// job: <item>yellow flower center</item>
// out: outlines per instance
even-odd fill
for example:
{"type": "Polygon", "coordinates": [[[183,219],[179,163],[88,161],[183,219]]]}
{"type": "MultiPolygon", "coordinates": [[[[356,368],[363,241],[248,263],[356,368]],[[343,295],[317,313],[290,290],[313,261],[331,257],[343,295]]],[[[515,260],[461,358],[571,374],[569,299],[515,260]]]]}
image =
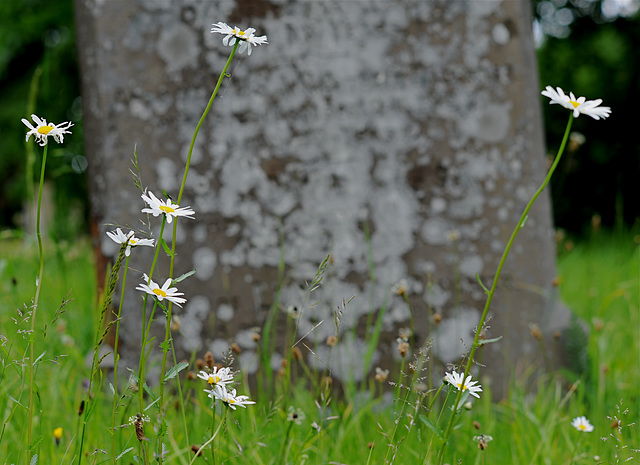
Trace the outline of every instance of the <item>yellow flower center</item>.
{"type": "Polygon", "coordinates": [[[220,381],[220,377],[216,376],[210,375],[207,382],[211,385],[216,384],[220,381]]]}
{"type": "Polygon", "coordinates": [[[51,126],[42,126],[38,128],[38,133],[45,135],[46,135],[55,128],[51,126]]]}
{"type": "Polygon", "coordinates": [[[468,388],[461,383],[458,383],[457,385],[459,389],[463,391],[467,389],[468,388]]]}
{"type": "Polygon", "coordinates": [[[175,213],[175,209],[172,208],[168,206],[163,205],[158,208],[165,213],[175,213]]]}
{"type": "Polygon", "coordinates": [[[585,429],[586,431],[586,425],[582,424],[578,425],[578,427],[579,429],[584,431],[585,429]]]}
{"type": "Polygon", "coordinates": [[[580,104],[578,102],[574,101],[569,100],[571,101],[570,102],[574,108],[577,108],[580,104]]]}
{"type": "Polygon", "coordinates": [[[236,402],[235,399],[231,398],[230,398],[226,401],[231,404],[236,402]]]}
{"type": "Polygon", "coordinates": [[[129,242],[129,244],[133,246],[134,245],[137,243],[137,240],[133,239],[130,239],[129,242]]]}
{"type": "Polygon", "coordinates": [[[167,293],[161,289],[159,288],[155,288],[157,289],[153,289],[153,292],[157,295],[162,297],[165,298],[167,297],[167,293]]]}

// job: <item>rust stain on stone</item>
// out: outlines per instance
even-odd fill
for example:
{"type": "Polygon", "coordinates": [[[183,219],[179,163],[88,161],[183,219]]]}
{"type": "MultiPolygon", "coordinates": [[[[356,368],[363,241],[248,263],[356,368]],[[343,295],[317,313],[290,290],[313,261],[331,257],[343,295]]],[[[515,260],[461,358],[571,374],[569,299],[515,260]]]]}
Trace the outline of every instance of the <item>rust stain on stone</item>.
{"type": "Polygon", "coordinates": [[[285,171],[288,163],[294,160],[288,158],[269,158],[271,159],[264,160],[260,162],[261,167],[266,175],[271,181],[278,182],[279,178],[285,171]]]}
{"type": "Polygon", "coordinates": [[[436,166],[426,165],[417,165],[408,170],[406,175],[407,181],[411,188],[417,191],[427,191],[430,186],[435,184],[440,186],[444,186],[447,177],[446,173],[447,169],[441,163],[436,166]]]}

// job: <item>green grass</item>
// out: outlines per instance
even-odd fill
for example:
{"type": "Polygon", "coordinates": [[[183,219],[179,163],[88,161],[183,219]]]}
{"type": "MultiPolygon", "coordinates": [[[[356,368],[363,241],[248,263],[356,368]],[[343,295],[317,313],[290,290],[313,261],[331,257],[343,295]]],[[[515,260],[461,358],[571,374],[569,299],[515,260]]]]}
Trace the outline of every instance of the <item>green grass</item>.
{"type": "MultiPolygon", "coordinates": [[[[488,386],[472,408],[461,413],[444,461],[451,464],[568,464],[573,456],[573,463],[620,463],[634,455],[633,463],[640,463],[639,455],[624,448],[615,459],[616,446],[640,446],[640,427],[629,424],[639,417],[640,355],[640,249],[633,235],[601,233],[590,240],[570,247],[564,242],[558,261],[559,289],[563,300],[589,330],[585,374],[566,369],[537,380],[519,379],[511,387],[507,400],[492,402],[488,386]],[[594,433],[580,433],[570,426],[572,418],[585,414],[595,426],[594,433]],[[482,433],[494,438],[483,451],[473,439],[482,433]],[[622,429],[610,428],[614,415],[623,420],[622,429]],[[621,404],[626,416],[615,410],[621,404]]],[[[336,386],[322,394],[302,377],[286,392],[284,383],[275,376],[273,385],[261,391],[276,393],[271,398],[253,391],[250,397],[258,402],[246,409],[229,410],[217,441],[217,463],[253,464],[382,464],[393,456],[388,443],[397,446],[394,463],[432,463],[442,444],[430,426],[437,423],[441,429],[447,420],[452,397],[443,391],[430,413],[424,406],[433,397],[433,393],[420,404],[417,395],[400,389],[398,398],[382,401],[380,386],[372,381],[355,392],[341,397],[336,386]],[[287,420],[290,404],[305,413],[300,425],[287,420]]],[[[36,354],[44,354],[36,370],[37,396],[34,436],[42,438],[37,448],[38,463],[57,464],[77,463],[76,451],[79,441],[79,406],[86,393],[84,384],[90,373],[85,361],[94,344],[98,312],[92,252],[85,239],[61,247],[45,244],[45,279],[38,312],[36,354]],[[57,446],[53,438],[53,429],[63,427],[63,437],[57,446]],[[59,310],[67,295],[70,301],[59,310]]],[[[13,239],[0,241],[0,333],[3,337],[0,372],[0,412],[2,416],[0,463],[24,464],[28,371],[20,361],[28,354],[25,331],[29,326],[19,315],[33,297],[38,266],[37,249],[34,244],[13,239]]],[[[168,386],[172,393],[165,413],[170,433],[164,438],[169,452],[164,463],[186,464],[191,458],[190,446],[203,444],[220,423],[221,405],[214,415],[200,381],[180,377],[186,409],[186,426],[177,405],[175,385],[168,386]]],[[[114,463],[111,444],[112,397],[106,379],[95,393],[95,406],[88,424],[83,463],[114,463]]],[[[135,463],[133,456],[138,454],[138,443],[133,426],[116,429],[116,449],[119,453],[131,448],[118,463],[135,463]]],[[[117,426],[125,425],[137,411],[138,397],[129,392],[118,409],[117,426]]],[[[211,463],[210,449],[193,463],[211,463]]],[[[153,437],[153,422],[145,425],[147,435],[153,437]]],[[[249,387],[244,383],[237,390],[249,395],[249,387]]],[[[155,418],[155,405],[145,412],[155,418]]],[[[304,374],[300,366],[292,370],[304,374]]]]}

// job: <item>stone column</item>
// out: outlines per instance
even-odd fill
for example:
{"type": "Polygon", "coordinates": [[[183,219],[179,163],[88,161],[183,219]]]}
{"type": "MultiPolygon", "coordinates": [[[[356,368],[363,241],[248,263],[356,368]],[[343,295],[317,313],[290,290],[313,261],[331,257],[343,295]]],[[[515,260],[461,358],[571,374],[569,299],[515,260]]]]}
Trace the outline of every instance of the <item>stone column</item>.
{"type": "MultiPolygon", "coordinates": [[[[104,234],[107,222],[140,227],[142,202],[128,170],[136,146],[143,184],[158,195],[163,189],[176,197],[191,136],[231,49],[209,31],[212,23],[222,21],[268,35],[269,44],[254,48],[252,56],[237,55],[196,143],[183,204],[196,210],[196,220],[179,221],[175,275],[197,268],[195,275],[179,285],[187,298],[175,347],[182,353],[213,351],[217,357],[234,340],[243,350],[238,359],[246,371],[256,370],[258,357],[249,327],[263,324],[270,307],[299,308],[298,335],[309,334],[304,352],[310,365],[321,367],[329,360],[326,338],[335,333],[334,310],[354,295],[341,316],[341,334],[332,359],[333,377],[361,379],[376,364],[388,366],[395,353],[398,328],[409,326],[409,309],[403,299],[391,292],[391,286],[404,279],[413,311],[416,345],[432,338],[432,357],[444,363],[458,363],[469,344],[486,298],[475,275],[489,287],[502,251],[523,208],[544,177],[546,165],[541,127],[540,100],[528,2],[451,0],[376,2],[253,0],[202,2],[75,0],[84,95],[84,120],[92,190],[91,202],[100,254],[112,258],[117,248],[104,234]],[[383,311],[383,335],[367,367],[363,367],[365,329],[383,311]],[[332,256],[322,287],[307,299],[303,289],[327,254],[332,256]],[[277,303],[278,268],[282,259],[285,271],[277,303]]],[[[543,364],[538,341],[530,335],[531,324],[540,328],[548,358],[556,355],[553,333],[561,328],[567,315],[554,304],[555,251],[548,194],[536,203],[505,267],[492,310],[486,337],[504,337],[479,355],[499,391],[513,369],[543,364]]],[[[129,282],[122,330],[124,355],[138,350],[140,298],[129,282]]],[[[150,251],[136,249],[132,269],[148,271],[150,251]]],[[[162,261],[156,275],[164,280],[168,263],[162,261]]]]}

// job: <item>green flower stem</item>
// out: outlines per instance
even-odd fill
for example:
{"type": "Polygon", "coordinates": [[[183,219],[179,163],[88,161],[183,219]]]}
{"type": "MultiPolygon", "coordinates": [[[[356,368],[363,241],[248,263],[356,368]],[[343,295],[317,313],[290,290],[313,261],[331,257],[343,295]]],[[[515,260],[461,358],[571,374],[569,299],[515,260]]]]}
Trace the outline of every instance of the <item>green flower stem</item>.
{"type": "MultiPolygon", "coordinates": [[[[216,411],[216,405],[215,398],[212,398],[212,424],[211,429],[212,433],[215,429],[216,411]]],[[[215,446],[213,440],[211,443],[211,447],[212,465],[216,465],[215,450],[215,446]]]]}
{"type": "MultiPolygon", "coordinates": [[[[119,357],[118,353],[119,343],[119,333],[121,316],[124,300],[126,282],[129,263],[129,258],[127,255],[125,263],[123,279],[119,306],[117,315],[116,316],[116,326],[114,346],[114,380],[113,384],[114,390],[114,400],[112,416],[112,450],[114,462],[114,465],[117,465],[116,457],[117,457],[115,436],[116,428],[116,414],[119,401],[118,396],[118,365],[119,357]]],[[[128,238],[126,242],[128,244],[128,238]]]]}
{"type": "MultiPolygon", "coordinates": [[[[384,463],[389,463],[393,463],[395,457],[399,446],[400,445],[395,443],[397,432],[399,428],[404,415],[405,408],[408,402],[408,398],[411,392],[411,388],[407,388],[405,396],[401,403],[402,403],[401,411],[396,420],[393,432],[390,438],[390,442],[389,446],[385,455],[384,463]],[[394,454],[393,455],[391,461],[389,462],[388,458],[390,453],[394,454]]],[[[398,400],[400,397],[398,393],[398,400]]]]}
{"type": "Polygon", "coordinates": [[[286,463],[286,457],[285,450],[286,452],[289,446],[289,442],[290,433],[292,429],[294,422],[289,420],[289,424],[286,433],[285,437],[281,446],[279,454],[278,459],[275,463],[279,464],[284,463],[286,463]]]}
{"type": "MultiPolygon", "coordinates": [[[[211,107],[225,76],[228,76],[227,71],[241,41],[237,40],[234,45],[227,61],[218,79],[217,83],[206,107],[196,127],[189,147],[185,169],[176,204],[180,204],[186,183],[190,165],[193,150],[198,133],[211,107]]],[[[164,407],[164,393],[167,352],[171,337],[171,331],[172,303],[169,301],[166,316],[166,323],[165,342],[163,346],[163,354],[160,383],[160,412],[164,407]]],[[[173,277],[177,228],[178,219],[175,218],[173,229],[171,251],[169,277],[173,277]]],[[[161,454],[159,454],[158,464],[162,465],[163,459],[161,454]]],[[[159,437],[159,447],[162,448],[162,441],[159,437]]],[[[184,407],[182,407],[183,411],[184,416],[184,407]]]]}
{"type": "MultiPolygon", "coordinates": [[[[138,386],[140,406],[140,414],[143,414],[144,410],[144,370],[146,362],[146,351],[147,339],[157,302],[154,304],[147,326],[146,311],[147,298],[149,294],[145,292],[143,295],[143,312],[142,323],[141,346],[139,366],[138,377],[138,386]]],[[[158,258],[166,222],[166,216],[162,214],[162,221],[159,235],[156,244],[154,257],[148,277],[150,282],[153,277],[153,274],[158,258]]],[[[150,283],[144,283],[148,285],[150,283]]]]}
{"type": "MultiPolygon", "coordinates": [[[[184,397],[182,392],[180,379],[179,376],[176,376],[176,380],[178,392],[178,398],[185,436],[187,443],[190,443],[189,436],[189,429],[187,424],[187,420],[186,411],[184,403],[184,397]]],[[[171,351],[172,353],[174,366],[178,364],[177,358],[175,352],[175,347],[171,339],[171,351]]]]}
{"type": "Polygon", "coordinates": [[[201,451],[211,444],[217,436],[224,423],[224,419],[227,411],[230,408],[226,407],[223,411],[222,417],[218,426],[218,427],[210,439],[201,446],[198,453],[194,454],[194,456],[190,462],[189,461],[189,465],[193,465],[194,462],[197,458],[198,457],[202,455],[201,451]]]}
{"type": "Polygon", "coordinates": [[[78,459],[78,465],[82,464],[84,442],[86,427],[93,410],[93,400],[92,396],[93,392],[94,379],[99,367],[99,349],[110,329],[110,325],[103,327],[107,311],[111,304],[113,295],[115,291],[118,279],[119,272],[125,257],[125,253],[128,243],[128,239],[120,246],[118,257],[113,266],[108,280],[96,333],[96,338],[93,349],[93,354],[86,400],[84,400],[84,408],[81,433],[80,437],[78,459]]]}
{"type": "MultiPolygon", "coordinates": [[[[554,161],[541,185],[534,194],[526,206],[517,223],[505,248],[501,258],[490,290],[487,291],[487,298],[485,306],[475,333],[474,339],[468,359],[463,377],[463,383],[465,382],[470,371],[474,358],[475,353],[479,345],[479,337],[482,331],[504,264],[516,237],[521,228],[523,228],[529,212],[535,201],[542,192],[549,182],[560,160],[566,145],[574,117],[571,113],[566,127],[562,142],[554,161]]],[[[454,420],[457,413],[458,406],[463,393],[461,388],[456,396],[451,417],[450,418],[444,436],[444,441],[436,462],[437,465],[441,465],[443,462],[445,449],[453,428],[454,420]]]]}
{"type": "MultiPolygon", "coordinates": [[[[197,125],[193,135],[189,149],[183,178],[176,203],[180,204],[185,186],[190,164],[192,154],[197,135],[210,109],[225,76],[228,76],[227,71],[241,41],[236,40],[227,62],[220,75],[214,90],[206,107],[197,125]]],[[[174,227],[174,235],[175,233],[175,225],[174,227]]]]}
{"type": "Polygon", "coordinates": [[[581,436],[579,436],[578,441],[577,441],[574,443],[570,458],[569,465],[572,465],[574,462],[575,454],[578,447],[579,441],[580,443],[581,436]]]}
{"type": "Polygon", "coordinates": [[[34,379],[35,375],[34,356],[35,330],[35,326],[36,316],[42,284],[44,268],[44,257],[41,230],[40,231],[42,196],[48,148],[48,144],[44,146],[38,195],[36,222],[36,233],[39,251],[39,273],[36,287],[36,291],[33,303],[31,315],[31,326],[29,336],[30,355],[29,384],[29,405],[28,418],[27,437],[28,451],[27,462],[30,463],[32,454],[31,443],[33,419],[34,399],[34,379]]]}

